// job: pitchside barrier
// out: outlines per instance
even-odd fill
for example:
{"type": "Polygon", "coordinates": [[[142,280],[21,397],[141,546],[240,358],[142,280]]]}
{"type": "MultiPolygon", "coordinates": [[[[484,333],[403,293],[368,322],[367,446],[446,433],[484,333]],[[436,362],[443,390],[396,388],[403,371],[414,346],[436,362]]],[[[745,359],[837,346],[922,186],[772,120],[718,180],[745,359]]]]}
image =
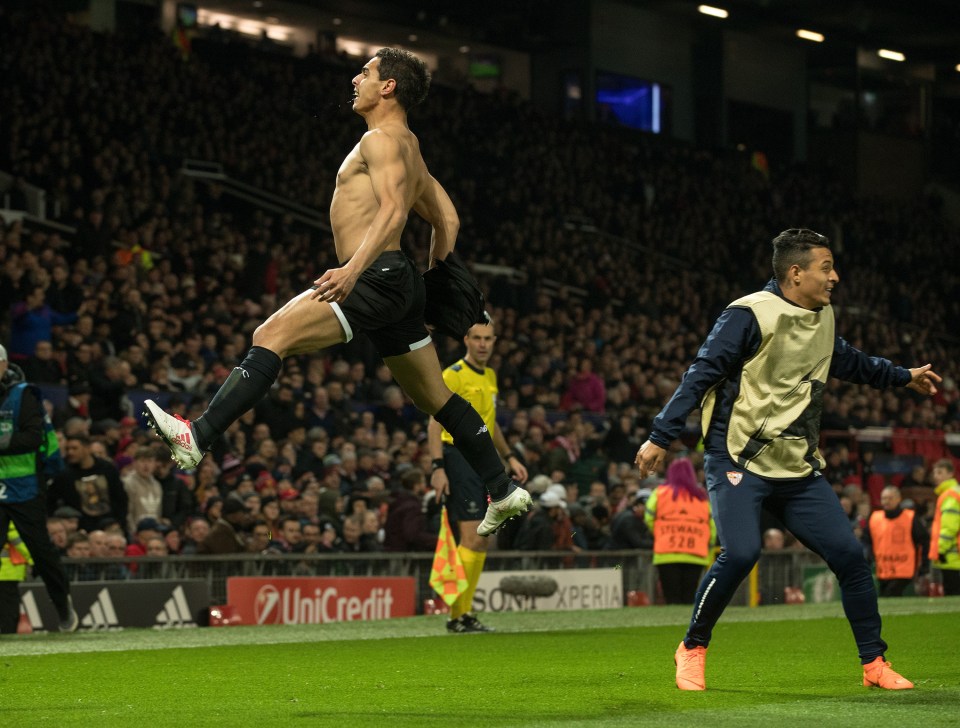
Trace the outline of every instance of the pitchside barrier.
{"type": "MultiPolygon", "coordinates": [[[[195,628],[205,622],[210,602],[210,590],[207,582],[202,579],[169,580],[151,579],[139,579],[135,581],[96,581],[76,582],[71,585],[72,600],[80,621],[80,629],[92,631],[111,631],[129,627],[163,629],[195,628]]],[[[57,631],[59,619],[42,583],[28,582],[20,585],[22,622],[29,625],[29,631],[57,631]]]]}
{"type": "MultiPolygon", "coordinates": [[[[203,584],[209,605],[230,604],[229,581],[242,577],[259,581],[235,581],[235,593],[261,601],[255,620],[265,623],[387,617],[422,613],[425,601],[437,598],[429,583],[433,553],[336,554],[255,554],[63,560],[74,586],[95,582],[203,584]],[[301,616],[279,618],[264,608],[270,604],[301,616]],[[298,577],[298,583],[279,580],[287,577],[298,577]],[[350,577],[365,577],[363,585],[350,577]]],[[[611,608],[631,604],[656,604],[661,601],[656,570],[652,564],[650,551],[625,550],[572,553],[549,551],[526,552],[490,551],[473,606],[478,611],[502,611],[611,608]],[[542,577],[534,591],[513,588],[526,574],[542,577]],[[551,584],[552,592],[542,591],[543,583],[551,584]]],[[[823,560],[807,550],[764,551],[757,569],[741,586],[731,603],[735,605],[766,605],[833,598],[823,560]]],[[[244,622],[249,624],[254,608],[246,604],[244,622]]],[[[39,605],[45,598],[37,595],[34,600],[39,605]]],[[[26,586],[37,587],[36,579],[26,586]]]]}
{"type": "MultiPolygon", "coordinates": [[[[234,554],[224,555],[63,559],[73,584],[91,580],[124,580],[159,579],[172,580],[201,579],[207,584],[213,604],[227,604],[228,579],[236,577],[404,577],[412,579],[418,614],[424,600],[437,596],[428,583],[434,556],[433,552],[323,554],[234,554]],[[130,565],[135,565],[136,572],[130,573],[130,565]]],[[[625,604],[624,594],[635,589],[653,595],[656,590],[656,575],[651,565],[651,551],[624,550],[572,553],[552,551],[489,551],[485,569],[486,574],[500,571],[519,572],[567,571],[573,569],[613,570],[617,573],[621,591],[620,604],[625,604]]],[[[609,584],[609,575],[597,583],[609,584]]]]}

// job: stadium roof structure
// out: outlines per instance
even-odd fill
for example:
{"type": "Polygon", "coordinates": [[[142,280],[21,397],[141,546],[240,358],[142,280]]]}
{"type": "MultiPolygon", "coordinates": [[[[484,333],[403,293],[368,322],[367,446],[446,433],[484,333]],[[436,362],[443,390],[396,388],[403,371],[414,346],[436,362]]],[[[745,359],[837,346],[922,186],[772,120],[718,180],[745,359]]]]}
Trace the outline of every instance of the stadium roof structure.
{"type": "MultiPolygon", "coordinates": [[[[898,49],[908,56],[927,62],[948,63],[952,69],[960,60],[960,26],[957,22],[957,8],[955,0],[926,0],[916,3],[908,3],[901,0],[857,0],[846,2],[831,0],[717,0],[716,4],[730,10],[730,19],[758,27],[777,25],[792,31],[798,28],[806,28],[823,33],[827,38],[852,44],[898,49]]],[[[678,6],[691,4],[670,0],[661,4],[676,10],[678,6]]]]}
{"type": "MultiPolygon", "coordinates": [[[[434,44],[446,38],[452,43],[471,41],[531,52],[552,47],[569,39],[571,20],[586,9],[590,0],[512,0],[508,2],[450,2],[446,0],[212,0],[203,4],[203,8],[278,18],[284,22],[327,27],[334,17],[380,26],[400,26],[407,32],[427,33],[434,44]]],[[[938,69],[953,70],[960,61],[960,26],[957,22],[957,0],[924,0],[915,4],[896,0],[857,0],[846,2],[831,0],[710,0],[712,4],[728,10],[730,27],[765,35],[791,34],[800,27],[826,34],[828,41],[870,47],[894,48],[906,54],[908,59],[936,64],[938,69]]],[[[617,0],[627,5],[679,16],[696,16],[698,0],[617,0]]]]}

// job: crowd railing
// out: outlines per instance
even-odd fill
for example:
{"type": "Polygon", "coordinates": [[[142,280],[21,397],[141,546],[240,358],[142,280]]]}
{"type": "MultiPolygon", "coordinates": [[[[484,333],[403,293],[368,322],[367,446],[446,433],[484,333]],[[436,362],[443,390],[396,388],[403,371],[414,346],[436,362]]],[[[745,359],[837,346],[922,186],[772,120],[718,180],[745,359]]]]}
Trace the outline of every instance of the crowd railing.
{"type": "MultiPolygon", "coordinates": [[[[370,553],[274,554],[246,554],[63,559],[72,582],[123,580],[202,580],[207,583],[213,604],[227,603],[227,580],[233,577],[412,577],[416,585],[416,602],[419,610],[426,601],[438,597],[429,583],[434,556],[431,552],[378,552],[370,553]]],[[[546,575],[569,570],[614,570],[618,571],[622,606],[630,603],[631,595],[641,594],[640,603],[656,604],[660,601],[657,573],[652,563],[652,550],[612,550],[567,552],[551,551],[492,551],[488,553],[484,573],[517,572],[546,575]]],[[[740,606],[783,603],[786,588],[802,589],[806,573],[813,568],[819,575],[827,566],[818,556],[806,550],[763,551],[755,575],[743,583],[731,603],[740,606]]]]}

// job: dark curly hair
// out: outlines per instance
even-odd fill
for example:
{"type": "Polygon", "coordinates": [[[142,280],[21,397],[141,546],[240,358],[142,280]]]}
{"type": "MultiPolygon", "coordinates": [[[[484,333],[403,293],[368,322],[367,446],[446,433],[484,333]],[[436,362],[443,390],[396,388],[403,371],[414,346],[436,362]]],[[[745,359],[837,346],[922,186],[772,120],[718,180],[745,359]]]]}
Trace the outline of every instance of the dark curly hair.
{"type": "Polygon", "coordinates": [[[381,80],[393,78],[396,82],[396,89],[395,94],[398,102],[405,110],[409,110],[423,101],[426,97],[429,89],[431,77],[424,61],[408,51],[395,48],[382,48],[374,56],[379,59],[378,73],[381,80]]]}
{"type": "Polygon", "coordinates": [[[792,228],[779,233],[773,240],[773,248],[772,265],[775,279],[781,282],[786,278],[787,272],[792,265],[797,265],[804,270],[809,264],[812,258],[811,250],[816,247],[829,247],[830,242],[827,237],[809,229],[801,228],[792,228]]]}

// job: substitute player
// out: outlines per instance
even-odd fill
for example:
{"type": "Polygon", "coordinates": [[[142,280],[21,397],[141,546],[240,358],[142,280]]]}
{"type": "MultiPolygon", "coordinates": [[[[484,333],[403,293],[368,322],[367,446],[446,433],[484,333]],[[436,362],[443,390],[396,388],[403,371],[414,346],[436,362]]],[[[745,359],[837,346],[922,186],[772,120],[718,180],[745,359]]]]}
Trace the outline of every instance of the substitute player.
{"type": "Polygon", "coordinates": [[[820,471],[826,464],[818,449],[823,390],[828,376],[880,388],[904,385],[924,395],[934,394],[940,378],[929,365],[907,370],[881,358],[867,356],[835,334],[831,295],[839,279],[827,238],[808,229],[788,229],[773,239],[773,278],[763,290],[736,300],[722,313],[672,397],[653,423],[649,440],[640,447],[636,460],[642,478],[658,468],[670,443],[677,438],[689,412],[700,406],[706,447],[705,462],[706,481],[722,551],[700,584],[689,629],[675,653],[677,686],[683,690],[705,690],[705,656],[713,628],[737,588],[756,563],[761,551],[760,511],[765,505],[804,545],[822,557],[839,578],[844,610],[852,628],[863,668],[863,685],[892,689],[913,688],[913,684],[892,670],[887,662],[872,574],[835,493],[820,471]]]}
{"type": "MultiPolygon", "coordinates": [[[[485,562],[488,540],[477,535],[477,529],[487,507],[487,497],[483,482],[454,444],[453,438],[436,419],[431,418],[428,427],[429,445],[433,463],[431,482],[439,499],[448,494],[447,503],[451,519],[459,524],[459,553],[469,585],[452,606],[447,626],[448,631],[456,633],[492,631],[470,612],[475,591],[485,562]]],[[[480,415],[498,451],[507,462],[515,480],[522,484],[527,480],[527,471],[522,461],[512,452],[496,424],[497,377],[495,371],[486,365],[492,353],[496,339],[493,323],[472,325],[464,339],[466,353],[464,357],[443,371],[444,382],[456,394],[467,400],[480,415]]]]}

